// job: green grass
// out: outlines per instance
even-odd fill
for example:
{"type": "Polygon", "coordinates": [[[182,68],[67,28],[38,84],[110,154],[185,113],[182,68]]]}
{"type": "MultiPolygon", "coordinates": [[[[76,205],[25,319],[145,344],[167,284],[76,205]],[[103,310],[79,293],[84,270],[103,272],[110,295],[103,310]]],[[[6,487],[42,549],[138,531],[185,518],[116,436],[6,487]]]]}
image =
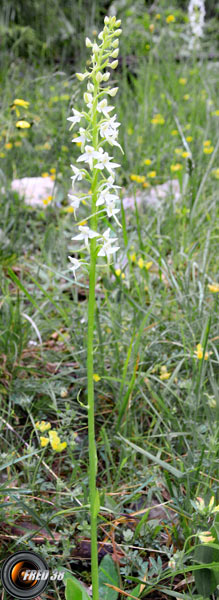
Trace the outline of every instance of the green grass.
{"type": "MultiPolygon", "coordinates": [[[[179,178],[182,199],[176,204],[168,197],[161,210],[150,209],[145,203],[130,214],[124,210],[117,259],[122,273],[118,276],[113,265],[108,273],[99,275],[96,291],[97,307],[95,338],[95,373],[101,377],[95,385],[97,450],[99,459],[98,482],[101,504],[98,533],[100,541],[106,538],[113,548],[113,534],[119,549],[125,552],[120,564],[121,586],[130,592],[133,577],[142,580],[148,567],[147,586],[140,597],[158,598],[171,591],[174,597],[197,597],[194,579],[178,592],[174,586],[194,564],[192,555],[198,531],[209,531],[214,517],[201,516],[191,503],[199,495],[208,503],[213,494],[218,505],[218,294],[210,291],[207,285],[217,281],[218,263],[217,143],[218,137],[218,102],[216,88],[217,64],[208,60],[209,40],[204,41],[202,60],[174,61],[181,45],[182,17],[181,12],[172,35],[164,24],[166,37],[153,38],[151,52],[137,46],[138,76],[128,81],[126,68],[115,72],[114,78],[119,87],[116,111],[120,126],[120,141],[125,153],[114,156],[121,164],[117,182],[131,193],[150,189],[131,181],[130,174],[142,175],[152,186],[179,178]],[[177,521],[159,514],[151,521],[139,514],[133,524],[128,515],[151,505],[153,499],[159,504],[167,501],[177,521]],[[162,584],[162,570],[176,550],[179,562],[162,584]],[[184,139],[188,137],[192,160],[175,153],[175,149],[186,151],[184,139]],[[208,354],[207,360],[200,360],[194,355],[198,342],[208,354]],[[205,155],[203,144],[208,139],[215,150],[205,155]],[[164,124],[150,123],[156,113],[163,115],[164,124]],[[149,269],[138,267],[139,258],[152,265],[149,269]],[[169,379],[161,379],[161,367],[166,367],[169,379]],[[173,172],[170,165],[182,164],[182,170],[173,172]],[[145,159],[151,159],[151,165],[144,165],[145,159]],[[183,85],[179,81],[180,77],[188,81],[183,85]],[[156,171],[155,177],[148,176],[151,171],[156,171]]],[[[24,60],[16,60],[6,73],[2,68],[1,78],[4,85],[1,110],[1,184],[6,190],[1,196],[1,279],[0,350],[2,366],[0,379],[2,468],[1,474],[2,516],[2,562],[6,554],[28,547],[41,553],[52,567],[58,564],[69,568],[90,584],[90,563],[77,561],[73,553],[80,540],[89,538],[90,526],[87,517],[88,480],[87,475],[88,449],[86,403],[86,354],[87,280],[81,279],[75,284],[67,257],[74,249],[71,239],[75,224],[72,214],[65,212],[71,174],[70,163],[75,163],[79,149],[72,143],[66,119],[72,106],[80,109],[82,101],[81,86],[63,63],[59,72],[51,66],[38,67],[34,62],[27,71],[24,60]],[[40,175],[55,167],[59,197],[44,209],[30,209],[10,189],[11,178],[40,175]],[[51,447],[41,448],[39,438],[36,421],[49,421],[68,445],[63,453],[55,453],[51,447]],[[9,106],[16,97],[30,101],[25,117],[34,124],[24,135],[15,128],[16,116],[9,106]],[[17,519],[20,529],[17,534],[12,528],[17,519]],[[40,547],[35,538],[42,535],[40,547]],[[11,142],[10,150],[4,145],[11,142]]],[[[134,41],[128,31],[128,14],[123,24],[123,54],[132,52],[134,41]]],[[[143,40],[148,41],[150,20],[144,14],[139,16],[143,40]]],[[[63,599],[63,588],[55,589],[51,582],[46,593],[63,599]]],[[[174,9],[162,11],[162,23],[174,9]]],[[[78,217],[86,219],[86,205],[78,217]]]]}

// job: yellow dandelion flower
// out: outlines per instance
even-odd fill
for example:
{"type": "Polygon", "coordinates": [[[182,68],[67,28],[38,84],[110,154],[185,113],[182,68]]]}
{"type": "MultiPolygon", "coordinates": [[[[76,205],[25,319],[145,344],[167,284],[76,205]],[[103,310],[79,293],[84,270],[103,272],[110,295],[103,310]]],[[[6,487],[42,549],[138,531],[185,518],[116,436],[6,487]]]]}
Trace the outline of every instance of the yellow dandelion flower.
{"type": "Polygon", "coordinates": [[[122,273],[121,277],[124,281],[125,277],[125,275],[126,274],[122,273]]]}
{"type": "Polygon", "coordinates": [[[0,152],[0,158],[4,158],[6,156],[4,152],[0,152]]]}
{"type": "Polygon", "coordinates": [[[147,165],[151,165],[152,162],[151,159],[147,158],[144,160],[144,164],[147,165]]]}
{"type": "Polygon", "coordinates": [[[50,178],[53,182],[56,178],[56,175],[52,174],[51,173],[50,178]]]}
{"type": "Polygon", "coordinates": [[[160,374],[159,378],[162,380],[168,380],[171,375],[171,373],[167,371],[167,367],[165,366],[161,366],[160,370],[160,374]]]}
{"type": "Polygon", "coordinates": [[[131,173],[130,178],[132,181],[136,181],[136,177],[138,177],[134,174],[132,174],[131,173]]]}
{"type": "Polygon", "coordinates": [[[150,187],[150,183],[146,181],[146,182],[143,183],[143,187],[146,188],[150,187]]]}
{"type": "Polygon", "coordinates": [[[20,120],[16,122],[16,127],[22,129],[26,129],[31,127],[30,123],[25,120],[20,120]]]}
{"type": "Polygon", "coordinates": [[[94,373],[96,374],[93,374],[93,380],[96,382],[98,382],[101,378],[98,374],[94,373]]]}
{"type": "Polygon", "coordinates": [[[183,98],[185,101],[189,100],[190,96],[189,94],[185,94],[183,97],[183,98]]]}
{"type": "Polygon", "coordinates": [[[42,174],[41,172],[41,176],[44,178],[49,177],[49,173],[47,172],[43,172],[42,174]]]}
{"type": "Polygon", "coordinates": [[[206,154],[211,154],[213,152],[214,148],[213,146],[208,146],[207,148],[207,146],[203,148],[203,152],[206,154]]]}
{"type": "Polygon", "coordinates": [[[156,171],[155,170],[153,171],[149,171],[148,173],[148,177],[152,178],[156,177],[156,171]]]}
{"type": "Polygon", "coordinates": [[[187,142],[192,142],[193,141],[193,137],[191,136],[187,136],[186,139],[187,142]]]}
{"type": "Polygon", "coordinates": [[[179,81],[180,85],[186,85],[187,81],[187,79],[182,77],[178,79],[180,80],[179,81]]]}
{"type": "Polygon", "coordinates": [[[121,275],[121,268],[120,270],[119,268],[115,270],[116,275],[119,276],[121,275]]]}
{"type": "Polygon", "coordinates": [[[10,150],[13,146],[14,145],[10,142],[6,142],[8,143],[5,143],[4,147],[8,150],[10,150]]]}
{"type": "Polygon", "coordinates": [[[20,106],[26,109],[28,108],[29,104],[29,102],[22,99],[17,99],[17,98],[13,101],[12,106],[12,107],[16,106],[20,106]]]}
{"type": "Polygon", "coordinates": [[[171,14],[166,17],[166,21],[168,24],[171,23],[175,22],[175,16],[171,14]]]}
{"type": "Polygon", "coordinates": [[[80,224],[82,226],[87,224],[87,220],[83,220],[85,221],[81,221],[80,224]]]}
{"type": "Polygon", "coordinates": [[[214,116],[219,116],[219,109],[216,110],[211,113],[213,117],[214,116]]]}
{"type": "Polygon", "coordinates": [[[131,254],[130,257],[130,258],[132,262],[136,262],[136,253],[135,252],[131,254]]]}
{"type": "Polygon", "coordinates": [[[137,262],[138,265],[141,270],[144,266],[144,262],[142,258],[140,257],[138,261],[137,262]]]}
{"type": "Polygon", "coordinates": [[[170,168],[172,172],[176,172],[182,169],[182,165],[179,163],[175,163],[177,164],[172,164],[170,167],[170,168]]]}
{"type": "Polygon", "coordinates": [[[155,16],[155,19],[158,20],[161,18],[160,12],[159,14],[158,12],[155,16]]]}
{"type": "Polygon", "coordinates": [[[209,147],[211,145],[211,141],[210,140],[206,140],[203,142],[203,146],[205,147],[209,147]]]}
{"type": "Polygon", "coordinates": [[[207,543],[216,541],[214,540],[216,539],[212,536],[210,531],[206,531],[204,532],[200,532],[198,535],[199,538],[202,543],[207,543]]]}
{"type": "Polygon", "coordinates": [[[49,442],[49,438],[48,438],[41,436],[40,437],[40,442],[42,447],[46,447],[47,446],[49,442]]]}
{"type": "Polygon", "coordinates": [[[182,156],[183,158],[187,158],[187,157],[191,156],[189,152],[188,151],[184,151],[183,153],[182,151],[182,156]]]}
{"type": "Polygon", "coordinates": [[[56,169],[57,168],[54,167],[50,168],[50,172],[51,174],[55,174],[56,173],[56,169]]]}
{"type": "Polygon", "coordinates": [[[208,288],[210,292],[211,291],[213,293],[218,293],[219,291],[219,284],[217,283],[213,283],[215,284],[208,284],[208,288]]]}
{"type": "Polygon", "coordinates": [[[174,136],[178,135],[178,131],[176,130],[172,130],[171,133],[172,136],[174,136]]]}

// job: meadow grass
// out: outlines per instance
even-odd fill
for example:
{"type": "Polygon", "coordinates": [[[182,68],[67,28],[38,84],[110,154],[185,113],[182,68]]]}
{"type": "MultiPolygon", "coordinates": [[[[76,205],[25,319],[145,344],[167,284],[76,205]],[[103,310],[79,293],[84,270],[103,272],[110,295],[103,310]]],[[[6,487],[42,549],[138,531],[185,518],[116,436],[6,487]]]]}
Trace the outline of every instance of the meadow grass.
{"type": "MultiPolygon", "coordinates": [[[[141,591],[141,596],[157,597],[170,592],[176,597],[185,597],[172,586],[184,578],[188,570],[192,574],[194,544],[198,544],[197,532],[212,529],[208,513],[201,513],[193,502],[200,496],[208,504],[212,495],[218,504],[218,294],[208,287],[216,284],[218,268],[218,168],[216,154],[218,144],[217,65],[207,60],[176,62],[171,50],[170,38],[166,60],[158,51],[142,55],[137,76],[127,76],[127,67],[115,72],[114,80],[119,86],[116,108],[124,156],[114,154],[122,165],[118,175],[118,183],[131,193],[147,193],[151,186],[164,183],[171,178],[180,180],[181,197],[177,204],[168,196],[160,209],[152,209],[145,203],[129,212],[124,210],[121,196],[122,220],[119,257],[108,275],[99,275],[96,288],[97,313],[94,345],[95,409],[100,505],[98,539],[107,541],[114,552],[116,540],[121,589],[130,591],[147,572],[147,584],[141,591]],[[160,505],[165,502],[170,511],[164,514],[159,506],[152,521],[140,512],[133,523],[129,515],[151,506],[154,500],[160,505]],[[163,571],[175,554],[175,565],[170,567],[163,585],[163,571]],[[146,178],[139,184],[134,174],[146,178]]],[[[67,258],[74,250],[71,240],[74,224],[67,202],[70,176],[69,155],[73,164],[77,154],[66,125],[71,106],[81,109],[80,84],[63,64],[59,72],[50,67],[24,69],[25,63],[21,61],[2,74],[4,85],[1,113],[1,184],[6,189],[1,198],[1,327],[0,348],[2,367],[0,386],[2,399],[1,421],[3,522],[7,523],[7,531],[2,530],[3,560],[6,552],[28,547],[37,551],[36,534],[45,536],[38,550],[53,564],[68,567],[90,584],[89,560],[84,569],[72,554],[81,539],[90,539],[90,524],[86,518],[88,488],[87,467],[88,456],[86,403],[87,395],[85,334],[87,323],[88,281],[84,278],[74,281],[67,258]],[[28,208],[9,188],[11,178],[40,175],[49,172],[58,186],[58,196],[41,209],[28,208]],[[57,453],[49,446],[41,449],[37,421],[48,421],[67,445],[64,452],[57,453]],[[15,98],[23,98],[30,103],[25,115],[34,124],[25,132],[17,130],[10,106],[15,98]],[[16,518],[21,529],[19,535],[11,530],[16,518]],[[31,531],[22,525],[23,516],[33,526],[31,531]]],[[[186,598],[198,597],[192,575],[186,586],[186,598]]],[[[62,592],[49,585],[48,592],[62,598],[62,592]]],[[[79,218],[86,219],[86,206],[82,206],[79,218]]]]}

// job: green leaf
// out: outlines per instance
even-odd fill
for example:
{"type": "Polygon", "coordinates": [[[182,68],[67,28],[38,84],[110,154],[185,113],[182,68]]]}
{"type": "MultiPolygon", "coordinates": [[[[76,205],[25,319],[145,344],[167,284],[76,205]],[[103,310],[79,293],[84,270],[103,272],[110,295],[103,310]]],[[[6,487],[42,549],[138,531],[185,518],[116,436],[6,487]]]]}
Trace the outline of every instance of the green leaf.
{"type": "MultiPolygon", "coordinates": [[[[207,597],[211,595],[215,590],[219,582],[219,573],[217,568],[208,568],[195,571],[195,582],[197,591],[207,597]]],[[[212,544],[210,545],[203,544],[196,547],[194,553],[194,557],[195,561],[203,565],[204,564],[209,565],[213,562],[218,563],[219,567],[219,550],[217,546],[212,544]]]]}
{"type": "Polygon", "coordinates": [[[110,588],[105,585],[107,583],[119,587],[119,576],[114,562],[111,556],[107,553],[102,560],[99,567],[99,593],[101,600],[117,600],[118,596],[118,592],[110,588]]]}
{"type": "Polygon", "coordinates": [[[79,587],[73,579],[69,577],[69,578],[66,579],[66,583],[65,596],[66,600],[83,600],[83,596],[81,588],[79,587]]]}
{"type": "Polygon", "coordinates": [[[119,433],[119,438],[121,439],[127,444],[133,448],[138,452],[146,456],[151,460],[157,464],[158,464],[163,468],[173,474],[176,478],[181,478],[186,475],[180,471],[171,465],[170,465],[164,461],[153,455],[125,438],[120,434],[119,433]]]}
{"type": "Polygon", "coordinates": [[[63,581],[64,581],[66,588],[65,592],[65,596],[66,600],[91,600],[84,587],[81,583],[81,582],[76,579],[71,572],[65,568],[61,567],[58,567],[57,570],[62,572],[64,571],[65,573],[63,581]],[[70,585],[69,581],[70,579],[71,583],[70,585]],[[76,595],[80,593],[80,595],[76,595]]]}

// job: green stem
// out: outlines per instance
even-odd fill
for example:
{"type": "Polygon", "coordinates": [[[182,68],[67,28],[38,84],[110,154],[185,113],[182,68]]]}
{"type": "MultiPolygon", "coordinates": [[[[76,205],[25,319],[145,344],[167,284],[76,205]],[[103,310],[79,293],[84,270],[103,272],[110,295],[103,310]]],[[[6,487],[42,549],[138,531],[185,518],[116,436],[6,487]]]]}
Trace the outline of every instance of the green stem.
{"type": "MultiPolygon", "coordinates": [[[[98,556],[97,533],[97,518],[95,502],[97,493],[96,484],[97,460],[95,438],[94,394],[93,365],[93,339],[95,311],[95,292],[96,270],[96,238],[90,239],[90,262],[89,285],[88,318],[87,353],[87,371],[88,393],[88,429],[89,451],[89,483],[90,505],[91,533],[91,565],[92,587],[92,600],[99,600],[98,579],[98,556]]],[[[96,230],[97,223],[96,206],[98,178],[98,172],[94,168],[91,187],[92,195],[92,207],[91,228],[96,230]]],[[[92,120],[93,132],[93,146],[96,150],[98,143],[98,134],[96,109],[97,101],[97,84],[95,84],[94,93],[93,116],[92,120]]]]}

